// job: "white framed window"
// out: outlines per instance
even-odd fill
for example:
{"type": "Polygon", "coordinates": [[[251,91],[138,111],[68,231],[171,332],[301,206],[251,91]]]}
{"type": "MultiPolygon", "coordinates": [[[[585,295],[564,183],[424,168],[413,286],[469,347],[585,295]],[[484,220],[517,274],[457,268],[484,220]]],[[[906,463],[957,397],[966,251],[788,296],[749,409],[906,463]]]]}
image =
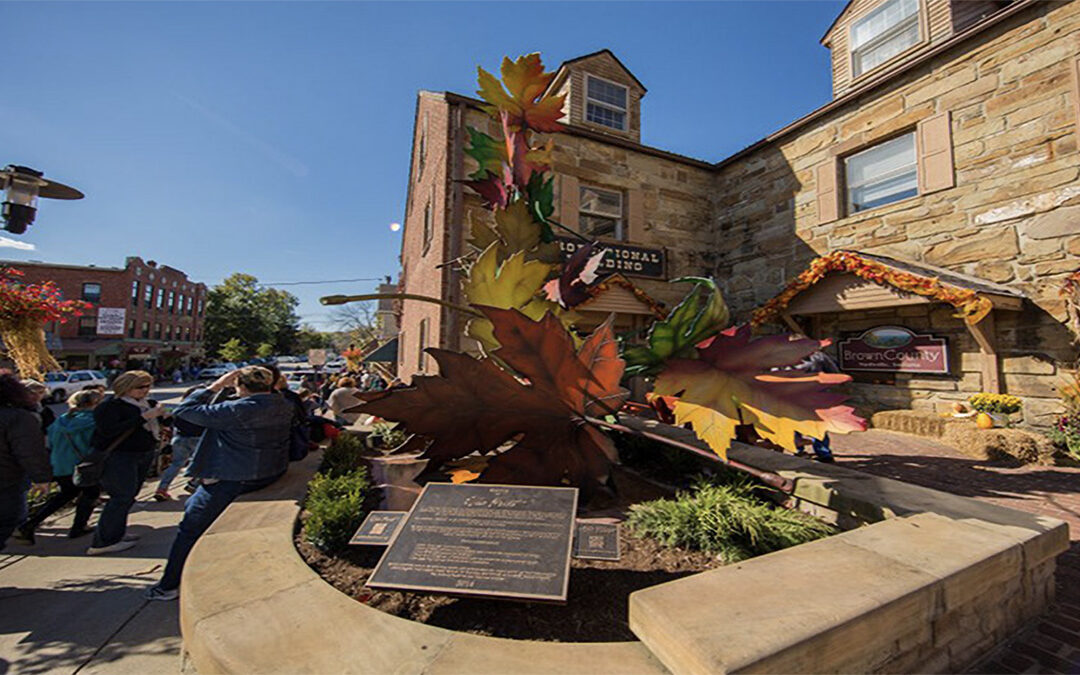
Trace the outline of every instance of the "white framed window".
{"type": "Polygon", "coordinates": [[[911,132],[865,149],[844,159],[847,215],[881,206],[918,195],[917,162],[915,132],[911,132]]]}
{"type": "Polygon", "coordinates": [[[590,186],[580,186],[579,209],[579,228],[582,234],[588,237],[605,237],[621,240],[625,240],[625,221],[623,213],[623,196],[621,192],[602,189],[590,186]]]}
{"type": "Polygon", "coordinates": [[[628,88],[622,85],[590,75],[586,75],[586,121],[622,131],[626,131],[628,127],[627,122],[629,93],[628,88]]]}
{"type": "Polygon", "coordinates": [[[919,41],[919,0],[889,0],[851,25],[850,33],[850,43],[853,77],[857,77],[895,57],[919,41]]]}

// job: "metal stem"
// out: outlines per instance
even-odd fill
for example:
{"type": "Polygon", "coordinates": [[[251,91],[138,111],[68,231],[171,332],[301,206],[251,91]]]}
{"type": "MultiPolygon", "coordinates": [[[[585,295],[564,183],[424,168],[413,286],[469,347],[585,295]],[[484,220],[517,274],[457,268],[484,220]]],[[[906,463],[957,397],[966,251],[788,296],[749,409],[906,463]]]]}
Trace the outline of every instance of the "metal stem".
{"type": "Polygon", "coordinates": [[[608,422],[602,419],[586,416],[585,420],[589,423],[616,431],[633,434],[690,452],[701,457],[720,463],[753,476],[769,486],[789,494],[794,491],[794,481],[772,472],[764,471],[730,459],[724,459],[713,453],[687,443],[668,438],[662,435],[634,428],[620,424],[608,422]]]}

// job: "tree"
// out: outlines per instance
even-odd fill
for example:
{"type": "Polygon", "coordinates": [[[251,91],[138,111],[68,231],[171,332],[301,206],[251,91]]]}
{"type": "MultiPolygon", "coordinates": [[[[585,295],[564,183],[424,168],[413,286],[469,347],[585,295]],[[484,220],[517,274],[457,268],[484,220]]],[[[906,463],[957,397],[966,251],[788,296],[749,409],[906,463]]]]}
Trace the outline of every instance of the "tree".
{"type": "Polygon", "coordinates": [[[342,333],[347,334],[342,341],[347,345],[349,344],[364,345],[377,337],[376,318],[376,304],[372,301],[367,301],[335,306],[330,313],[330,319],[342,333]]]}
{"type": "Polygon", "coordinates": [[[274,354],[274,346],[268,342],[260,343],[256,349],[256,356],[261,358],[265,358],[270,356],[274,354]]]}
{"type": "Polygon", "coordinates": [[[333,347],[332,335],[327,333],[321,332],[309,325],[302,325],[297,334],[296,341],[296,353],[305,354],[311,349],[319,349],[333,347]]]}
{"type": "Polygon", "coordinates": [[[295,350],[299,323],[295,310],[299,303],[298,299],[288,292],[276,289],[260,287],[256,276],[240,273],[235,273],[209,291],[207,301],[205,332],[206,349],[208,353],[217,353],[225,344],[234,339],[238,340],[248,354],[253,353],[259,344],[268,342],[276,353],[289,353],[295,350]]]}
{"type": "Polygon", "coordinates": [[[234,362],[243,361],[250,352],[239,338],[232,338],[224,343],[217,352],[223,361],[230,362],[234,362]]]}

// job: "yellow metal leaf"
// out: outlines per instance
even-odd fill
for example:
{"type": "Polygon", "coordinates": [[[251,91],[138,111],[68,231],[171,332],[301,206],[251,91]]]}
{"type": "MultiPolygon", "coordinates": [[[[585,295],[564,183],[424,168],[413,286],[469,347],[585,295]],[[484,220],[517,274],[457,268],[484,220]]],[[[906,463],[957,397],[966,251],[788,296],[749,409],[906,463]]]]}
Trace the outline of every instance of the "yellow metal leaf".
{"type": "MultiPolygon", "coordinates": [[[[527,260],[524,251],[517,251],[500,264],[498,260],[500,245],[496,243],[488,246],[475,262],[464,285],[464,291],[469,303],[503,309],[517,309],[533,320],[539,320],[546,311],[557,309],[556,305],[536,297],[552,267],[541,262],[527,260]]],[[[478,318],[470,321],[467,331],[468,335],[480,342],[485,352],[489,353],[498,347],[490,321],[478,318]]]]}
{"type": "Polygon", "coordinates": [[[495,211],[496,230],[503,240],[510,251],[528,251],[540,243],[541,230],[539,224],[535,222],[529,211],[527,202],[522,199],[509,205],[504,209],[495,211]]]}
{"type": "Polygon", "coordinates": [[[708,407],[681,401],[676,402],[673,411],[675,418],[676,425],[681,426],[689,423],[697,436],[703,441],[707,443],[714,452],[723,459],[727,459],[727,452],[735,435],[735,428],[738,424],[737,420],[708,407]]]}

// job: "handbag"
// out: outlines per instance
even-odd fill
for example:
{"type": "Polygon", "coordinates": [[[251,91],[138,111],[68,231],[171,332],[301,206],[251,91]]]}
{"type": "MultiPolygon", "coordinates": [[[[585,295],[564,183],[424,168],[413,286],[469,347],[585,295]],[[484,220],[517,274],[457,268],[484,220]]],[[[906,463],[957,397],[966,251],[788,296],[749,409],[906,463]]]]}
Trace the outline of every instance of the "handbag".
{"type": "Polygon", "coordinates": [[[83,461],[76,465],[72,480],[77,487],[90,487],[99,485],[105,462],[113,450],[133,433],[137,427],[133,427],[122,433],[103,451],[93,451],[86,456],[83,461]]]}

